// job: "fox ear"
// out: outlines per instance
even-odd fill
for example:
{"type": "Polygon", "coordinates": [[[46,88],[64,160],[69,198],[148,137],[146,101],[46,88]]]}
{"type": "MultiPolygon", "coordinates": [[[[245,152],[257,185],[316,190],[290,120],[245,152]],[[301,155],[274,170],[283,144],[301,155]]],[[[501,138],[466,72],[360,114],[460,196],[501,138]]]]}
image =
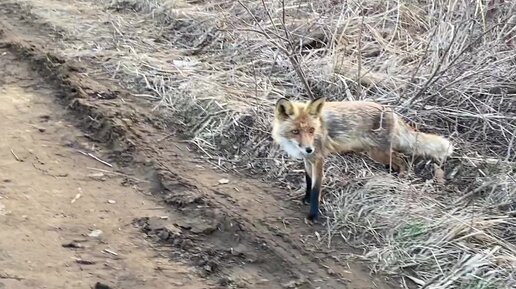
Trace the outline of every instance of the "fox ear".
{"type": "Polygon", "coordinates": [[[286,119],[290,117],[294,112],[294,108],[292,104],[289,100],[285,98],[282,98],[278,100],[276,104],[275,111],[276,116],[280,118],[281,119],[286,119]]]}
{"type": "Polygon", "coordinates": [[[324,104],[326,100],[326,97],[319,97],[321,98],[317,98],[309,102],[307,108],[308,113],[312,115],[317,116],[320,114],[324,104]]]}

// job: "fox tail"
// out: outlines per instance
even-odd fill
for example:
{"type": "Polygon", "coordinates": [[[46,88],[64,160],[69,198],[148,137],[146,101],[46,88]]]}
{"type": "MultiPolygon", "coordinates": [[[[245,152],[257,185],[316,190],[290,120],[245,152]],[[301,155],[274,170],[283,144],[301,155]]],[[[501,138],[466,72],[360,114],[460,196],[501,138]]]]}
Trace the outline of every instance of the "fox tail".
{"type": "Polygon", "coordinates": [[[440,163],[444,162],[454,151],[454,147],[449,140],[441,136],[433,134],[418,132],[414,130],[406,124],[400,124],[400,129],[398,137],[399,143],[399,149],[406,153],[424,157],[429,157],[440,163]]]}

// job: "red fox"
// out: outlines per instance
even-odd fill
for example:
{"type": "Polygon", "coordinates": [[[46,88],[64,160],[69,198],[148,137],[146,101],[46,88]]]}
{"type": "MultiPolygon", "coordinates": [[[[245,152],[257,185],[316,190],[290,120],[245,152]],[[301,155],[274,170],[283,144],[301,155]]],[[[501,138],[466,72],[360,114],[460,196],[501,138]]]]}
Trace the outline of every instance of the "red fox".
{"type": "Polygon", "coordinates": [[[417,132],[406,123],[391,109],[374,102],[358,101],[326,102],[326,98],[322,97],[305,103],[290,101],[284,98],[277,101],[275,108],[272,136],[274,141],[291,157],[304,160],[305,170],[306,192],[302,200],[303,204],[310,203],[310,209],[307,219],[314,222],[318,217],[322,183],[324,158],[332,153],[364,152],[375,161],[389,166],[401,173],[406,170],[406,164],[400,154],[428,157],[441,164],[453,153],[453,147],[449,140],[437,135],[417,132]]]}

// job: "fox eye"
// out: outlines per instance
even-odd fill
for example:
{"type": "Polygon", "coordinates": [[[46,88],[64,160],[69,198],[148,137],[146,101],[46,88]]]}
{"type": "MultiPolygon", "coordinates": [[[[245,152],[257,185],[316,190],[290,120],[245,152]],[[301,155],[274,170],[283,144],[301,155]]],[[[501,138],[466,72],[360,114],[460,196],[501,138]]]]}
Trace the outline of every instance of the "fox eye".
{"type": "Polygon", "coordinates": [[[310,128],[309,131],[309,133],[313,134],[315,130],[315,128],[310,128]]]}
{"type": "Polygon", "coordinates": [[[295,129],[290,132],[295,135],[299,134],[299,130],[295,129]]]}

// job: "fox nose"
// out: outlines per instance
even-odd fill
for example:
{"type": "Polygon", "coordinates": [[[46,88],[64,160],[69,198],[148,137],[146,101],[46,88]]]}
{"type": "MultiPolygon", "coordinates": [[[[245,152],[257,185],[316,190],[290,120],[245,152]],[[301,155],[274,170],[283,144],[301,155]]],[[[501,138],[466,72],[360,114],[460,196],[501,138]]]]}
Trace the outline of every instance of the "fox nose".
{"type": "Polygon", "coordinates": [[[306,147],[308,148],[305,148],[306,153],[311,154],[313,151],[314,150],[310,147],[306,147]]]}

